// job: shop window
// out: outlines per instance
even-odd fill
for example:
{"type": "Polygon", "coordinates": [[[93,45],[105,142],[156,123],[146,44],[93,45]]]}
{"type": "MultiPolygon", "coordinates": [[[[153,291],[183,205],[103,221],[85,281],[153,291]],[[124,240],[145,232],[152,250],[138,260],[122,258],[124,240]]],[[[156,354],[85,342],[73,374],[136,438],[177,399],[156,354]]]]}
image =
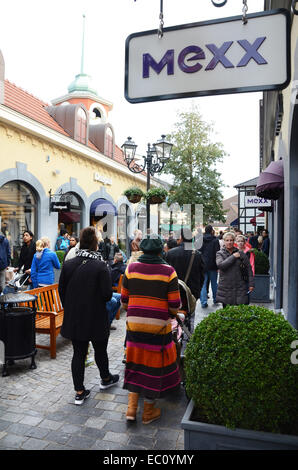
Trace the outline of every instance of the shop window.
{"type": "Polygon", "coordinates": [[[80,107],[79,107],[76,114],[75,140],[76,140],[84,144],[87,144],[87,116],[85,110],[80,107]]]}
{"type": "Polygon", "coordinates": [[[69,192],[65,194],[66,200],[70,202],[70,211],[63,211],[59,212],[58,221],[58,225],[59,229],[63,228],[67,230],[68,234],[71,236],[75,236],[79,237],[80,231],[82,227],[82,203],[78,196],[73,193],[69,192]]]}
{"type": "Polygon", "coordinates": [[[15,181],[13,181],[3,185],[0,189],[0,215],[1,231],[7,238],[10,244],[12,261],[13,266],[17,265],[21,248],[23,241],[23,231],[30,230],[35,236],[35,240],[37,237],[36,231],[37,223],[37,199],[33,189],[24,183],[15,181]]]}

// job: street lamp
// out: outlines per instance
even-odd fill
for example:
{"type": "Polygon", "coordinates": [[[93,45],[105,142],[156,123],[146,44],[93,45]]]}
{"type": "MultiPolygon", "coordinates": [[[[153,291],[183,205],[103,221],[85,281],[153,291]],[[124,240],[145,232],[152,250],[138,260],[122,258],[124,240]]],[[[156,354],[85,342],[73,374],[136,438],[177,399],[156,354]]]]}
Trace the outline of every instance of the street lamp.
{"type": "MultiPolygon", "coordinates": [[[[125,143],[120,147],[123,149],[124,159],[130,171],[134,173],[141,173],[146,170],[147,178],[147,192],[150,188],[150,177],[156,173],[160,173],[163,169],[167,161],[169,160],[173,144],[170,143],[165,140],[166,135],[162,135],[160,140],[152,145],[148,142],[146,156],[143,156],[143,165],[136,161],[135,157],[137,145],[133,142],[131,137],[128,137],[125,143]]],[[[149,234],[150,222],[150,206],[148,198],[146,203],[147,221],[147,231],[149,234]]]]}

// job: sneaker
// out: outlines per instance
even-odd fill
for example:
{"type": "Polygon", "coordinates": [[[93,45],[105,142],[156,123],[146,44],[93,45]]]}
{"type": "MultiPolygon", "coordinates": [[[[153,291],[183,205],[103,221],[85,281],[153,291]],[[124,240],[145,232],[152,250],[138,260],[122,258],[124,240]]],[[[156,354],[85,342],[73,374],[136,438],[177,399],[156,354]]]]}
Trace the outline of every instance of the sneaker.
{"type": "Polygon", "coordinates": [[[203,308],[207,308],[208,306],[208,304],[202,304],[201,307],[203,308]]]}
{"type": "Polygon", "coordinates": [[[118,374],[114,375],[110,374],[110,378],[109,381],[107,381],[101,380],[100,387],[101,390],[105,390],[105,389],[109,388],[115,384],[119,381],[119,376],[118,374]]]}
{"type": "Polygon", "coordinates": [[[83,404],[85,399],[89,398],[90,394],[90,390],[84,390],[83,393],[79,394],[76,394],[75,399],[75,404],[77,405],[81,405],[83,404]]]}

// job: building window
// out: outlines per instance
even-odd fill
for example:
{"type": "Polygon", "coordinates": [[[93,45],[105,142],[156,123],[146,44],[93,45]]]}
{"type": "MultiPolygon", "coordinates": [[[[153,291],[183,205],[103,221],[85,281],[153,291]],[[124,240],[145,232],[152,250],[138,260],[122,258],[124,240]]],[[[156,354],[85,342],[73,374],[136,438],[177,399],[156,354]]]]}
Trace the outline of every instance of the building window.
{"type": "Polygon", "coordinates": [[[82,108],[78,108],[77,114],[76,117],[76,123],[75,140],[76,140],[84,144],[87,144],[87,117],[86,113],[82,108]]]}
{"type": "Polygon", "coordinates": [[[15,266],[17,265],[23,240],[23,231],[30,230],[35,236],[35,240],[37,237],[36,229],[37,225],[37,198],[33,191],[33,189],[24,183],[17,181],[13,181],[3,185],[0,189],[0,215],[1,231],[7,238],[10,244],[11,251],[12,265],[15,266]]]}
{"type": "Polygon", "coordinates": [[[113,133],[110,127],[108,127],[106,128],[105,137],[105,155],[111,158],[113,158],[113,133]]]}

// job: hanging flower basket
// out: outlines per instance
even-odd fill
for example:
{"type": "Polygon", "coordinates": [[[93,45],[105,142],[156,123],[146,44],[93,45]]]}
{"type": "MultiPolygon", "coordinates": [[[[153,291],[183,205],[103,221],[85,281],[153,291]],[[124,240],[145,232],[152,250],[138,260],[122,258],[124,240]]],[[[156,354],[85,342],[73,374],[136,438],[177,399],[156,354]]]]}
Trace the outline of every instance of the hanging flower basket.
{"type": "Polygon", "coordinates": [[[143,191],[139,188],[137,187],[134,187],[126,189],[123,194],[126,196],[129,201],[130,202],[134,204],[140,202],[141,199],[144,195],[143,191]]]}
{"type": "Polygon", "coordinates": [[[153,197],[148,198],[150,204],[159,204],[165,201],[165,197],[155,196],[151,196],[153,197]]]}
{"type": "Polygon", "coordinates": [[[140,201],[142,197],[143,196],[139,195],[134,194],[134,195],[127,196],[127,198],[129,201],[130,202],[134,204],[135,203],[141,202],[140,201]]]}
{"type": "Polygon", "coordinates": [[[168,192],[163,188],[152,188],[146,193],[145,198],[148,200],[149,204],[158,204],[163,203],[166,199],[168,195],[168,192]]]}

